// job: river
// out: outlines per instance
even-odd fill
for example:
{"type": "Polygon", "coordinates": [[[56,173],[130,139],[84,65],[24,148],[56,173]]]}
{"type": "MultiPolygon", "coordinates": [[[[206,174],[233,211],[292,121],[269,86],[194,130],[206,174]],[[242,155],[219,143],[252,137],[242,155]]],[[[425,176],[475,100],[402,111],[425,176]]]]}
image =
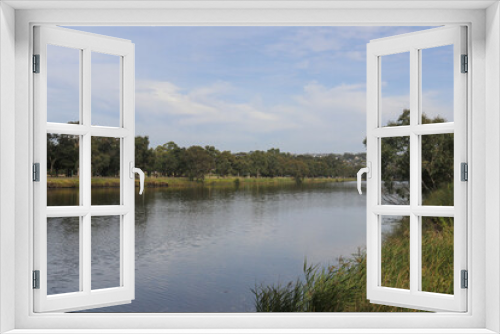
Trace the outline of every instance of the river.
{"type": "MultiPolygon", "coordinates": [[[[304,262],[326,266],[336,264],[339,256],[348,256],[366,245],[366,198],[357,194],[355,182],[292,185],[187,188],[189,189],[146,188],[143,196],[136,195],[136,214],[135,218],[136,236],[136,299],[129,304],[90,310],[97,312],[255,312],[254,299],[251,289],[261,284],[288,283],[302,276],[304,262]]],[[[64,286],[78,285],[78,263],[71,264],[71,249],[77,252],[78,228],[65,228],[62,217],[50,221],[48,230],[49,250],[49,294],[62,292],[64,286]],[[50,272],[60,272],[51,277],[50,272]],[[65,272],[63,268],[74,268],[65,272]]],[[[119,248],[117,229],[112,227],[112,222],[94,218],[92,240],[105,245],[92,254],[92,276],[102,274],[103,287],[117,281],[119,248]]],[[[48,189],[49,202],[64,201],[64,198],[77,198],[77,190],[48,189]]],[[[98,189],[92,189],[93,198],[116,197],[118,189],[98,189]]]]}

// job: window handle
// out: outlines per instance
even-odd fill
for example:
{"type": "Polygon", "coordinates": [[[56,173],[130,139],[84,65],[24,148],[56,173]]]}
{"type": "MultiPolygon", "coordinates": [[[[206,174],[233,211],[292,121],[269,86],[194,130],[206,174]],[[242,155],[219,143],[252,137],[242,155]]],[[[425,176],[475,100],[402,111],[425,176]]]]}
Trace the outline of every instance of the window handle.
{"type": "Polygon", "coordinates": [[[361,185],[361,178],[363,173],[365,173],[367,174],[367,178],[371,178],[371,162],[367,162],[367,167],[363,168],[360,169],[357,173],[357,188],[360,195],[362,194],[361,185]]]}
{"type": "Polygon", "coordinates": [[[140,180],[140,188],[139,195],[143,195],[144,185],[145,176],[143,171],[139,168],[133,167],[134,166],[133,162],[130,162],[129,165],[130,177],[131,179],[135,179],[135,173],[139,174],[140,180]]]}

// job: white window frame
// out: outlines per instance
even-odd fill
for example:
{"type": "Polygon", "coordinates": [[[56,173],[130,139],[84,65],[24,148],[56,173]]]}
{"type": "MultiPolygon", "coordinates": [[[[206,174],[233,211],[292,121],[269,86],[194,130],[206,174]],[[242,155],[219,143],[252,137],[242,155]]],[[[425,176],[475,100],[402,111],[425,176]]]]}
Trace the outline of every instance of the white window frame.
{"type": "Polygon", "coordinates": [[[462,270],[467,270],[467,196],[467,182],[461,181],[461,163],[467,163],[467,131],[466,126],[467,104],[467,77],[470,73],[461,73],[461,55],[467,55],[466,26],[446,26],[416,32],[388,37],[370,41],[367,46],[367,164],[371,170],[367,182],[367,298],[374,303],[427,310],[464,312],[467,308],[467,290],[461,287],[460,275],[462,270]],[[454,217],[453,239],[454,251],[454,295],[422,291],[422,271],[421,252],[422,236],[421,219],[426,216],[431,217],[454,217]],[[453,104],[454,121],[437,124],[422,124],[422,50],[451,44],[453,48],[453,81],[454,85],[453,104]],[[421,139],[423,135],[454,134],[454,158],[451,163],[454,170],[454,206],[422,206],[421,166],[422,162],[422,151],[421,139]],[[390,127],[382,125],[382,74],[384,70],[382,60],[384,56],[404,53],[409,53],[410,125],[390,127]],[[383,216],[408,216],[410,233],[409,238],[409,289],[400,289],[381,285],[382,258],[382,217],[383,216]],[[410,168],[409,172],[410,200],[408,205],[387,205],[382,202],[381,154],[383,138],[403,137],[409,138],[409,156],[410,168]]]}
{"type": "Polygon", "coordinates": [[[436,1],[431,2],[407,1],[401,2],[371,1],[369,5],[362,1],[311,2],[303,1],[288,2],[272,1],[264,3],[239,2],[232,4],[214,1],[199,3],[165,2],[161,4],[144,1],[142,5],[136,2],[82,2],[72,5],[67,2],[36,2],[8,1],[0,4],[0,66],[2,73],[0,80],[0,224],[0,294],[0,331],[16,330],[12,333],[58,332],[68,333],[83,329],[90,333],[104,333],[114,329],[126,329],[130,333],[142,333],[165,329],[161,332],[187,332],[176,329],[193,329],[189,332],[254,332],[341,332],[348,328],[350,333],[391,332],[395,333],[414,332],[413,327],[423,333],[452,332],[483,333],[500,332],[500,230],[498,224],[500,217],[500,176],[497,169],[500,164],[500,118],[497,112],[500,108],[500,14],[497,1],[436,1]],[[469,283],[468,296],[469,305],[467,313],[403,314],[132,314],[34,314],[31,289],[33,213],[31,171],[33,121],[32,116],[32,76],[29,71],[32,40],[32,26],[37,24],[88,25],[400,25],[464,24],[468,26],[470,67],[468,101],[468,131],[471,135],[468,144],[469,159],[468,222],[469,283]],[[143,6],[143,10],[116,8],[120,6],[143,6]],[[13,6],[36,9],[14,11],[9,5],[13,6]],[[99,11],[97,6],[116,9],[99,11]],[[15,188],[15,199],[11,199],[11,190],[15,188]],[[71,9],[73,5],[85,9],[71,9]],[[11,141],[14,134],[15,146],[11,141]]]}
{"type": "Polygon", "coordinates": [[[135,94],[134,55],[134,45],[131,41],[57,27],[45,26],[34,26],[34,54],[39,54],[39,73],[33,76],[34,92],[34,162],[39,163],[39,181],[33,184],[34,216],[34,269],[39,271],[39,288],[34,290],[34,312],[70,311],[128,303],[134,299],[135,293],[135,197],[133,176],[135,144],[135,115],[134,98],[135,94]],[[55,45],[78,50],[80,58],[80,83],[79,124],[68,124],[47,122],[47,70],[47,45],[55,45]],[[79,290],[76,292],[48,295],[47,286],[47,217],[74,217],[79,219],[79,290]],[[80,198],[78,206],[47,206],[47,133],[63,134],[77,136],[79,141],[80,198]],[[92,289],[91,258],[91,220],[93,216],[119,216],[120,271],[119,286],[105,289],[92,289]],[[91,59],[93,51],[119,57],[120,92],[119,101],[119,127],[112,127],[92,125],[91,98],[91,59]],[[119,139],[120,159],[120,205],[91,205],[91,141],[92,137],[109,137],[119,139]]]}

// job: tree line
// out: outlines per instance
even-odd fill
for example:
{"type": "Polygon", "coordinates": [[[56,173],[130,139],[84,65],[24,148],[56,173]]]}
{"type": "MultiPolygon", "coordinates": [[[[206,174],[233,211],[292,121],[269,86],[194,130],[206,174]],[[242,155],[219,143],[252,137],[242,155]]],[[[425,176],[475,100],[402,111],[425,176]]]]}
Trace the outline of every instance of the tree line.
{"type": "MultiPolygon", "coordinates": [[[[135,136],[135,164],[149,176],[186,177],[192,180],[203,180],[206,175],[249,177],[273,177],[288,176],[300,179],[307,177],[335,177],[350,178],[355,176],[358,170],[364,166],[366,153],[323,154],[319,155],[307,154],[295,154],[282,152],[277,148],[272,148],[266,151],[257,151],[233,153],[227,150],[223,151],[217,149],[213,146],[198,146],[182,147],[171,141],[155,148],[150,147],[149,136],[135,136]]],[[[79,161],[79,140],[77,136],[54,134],[47,134],[47,170],[49,175],[55,176],[60,175],[71,176],[78,175],[79,161]]],[[[119,177],[120,167],[120,140],[115,138],[93,137],[91,143],[91,154],[92,176],[119,177]]]]}
{"type": "MultiPolygon", "coordinates": [[[[272,148],[266,151],[257,151],[235,153],[219,150],[212,146],[199,146],[181,147],[172,141],[152,149],[148,136],[135,136],[135,164],[150,176],[186,177],[192,180],[203,180],[206,175],[250,177],[270,177],[289,176],[299,179],[306,177],[339,177],[350,178],[355,177],[358,170],[365,166],[366,153],[323,154],[319,155],[286,153],[277,148],[272,148]]],[[[424,195],[452,182],[454,172],[453,167],[454,141],[453,134],[422,135],[422,191],[424,195]]],[[[381,176],[387,196],[395,194],[398,200],[409,196],[410,151],[409,137],[381,138],[381,176]]],[[[79,137],[70,135],[47,134],[47,169],[49,175],[58,175],[73,176],[78,174],[79,162],[79,137]]],[[[120,140],[116,138],[92,137],[91,144],[91,154],[92,176],[117,177],[120,172],[120,140]]],[[[402,114],[395,121],[390,121],[386,126],[404,126],[410,124],[410,110],[403,110],[402,114]]],[[[440,117],[430,118],[423,114],[422,123],[441,123],[447,121],[440,117]]]]}

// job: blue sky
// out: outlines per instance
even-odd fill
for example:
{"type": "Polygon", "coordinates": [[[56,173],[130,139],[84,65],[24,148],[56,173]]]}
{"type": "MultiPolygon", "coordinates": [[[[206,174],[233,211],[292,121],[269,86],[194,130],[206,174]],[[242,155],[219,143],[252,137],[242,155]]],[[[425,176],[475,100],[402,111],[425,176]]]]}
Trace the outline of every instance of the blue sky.
{"type": "MultiPolygon", "coordinates": [[[[172,140],[182,146],[199,145],[215,145],[218,149],[236,152],[278,147],[284,151],[297,153],[352,152],[365,151],[362,142],[366,132],[366,63],[365,54],[366,44],[373,39],[425,29],[427,27],[71,27],[79,30],[128,39],[135,43],[136,53],[136,135],[149,135],[153,147],[172,140]]],[[[433,50],[423,60],[423,104],[430,114],[440,114],[450,118],[452,107],[452,75],[449,70],[450,47],[433,50]]],[[[117,72],[116,61],[109,57],[93,58],[94,75],[100,79],[93,80],[93,125],[114,125],[118,103],[116,86],[117,72]]],[[[408,107],[408,64],[402,61],[387,62],[383,62],[383,94],[386,119],[394,119],[403,107],[408,107]]],[[[56,87],[56,82],[69,72],[60,64],[49,83],[49,107],[55,115],[65,105],[55,97],[51,108],[50,89],[56,87]]],[[[64,92],[53,89],[53,97],[64,92]]]]}

